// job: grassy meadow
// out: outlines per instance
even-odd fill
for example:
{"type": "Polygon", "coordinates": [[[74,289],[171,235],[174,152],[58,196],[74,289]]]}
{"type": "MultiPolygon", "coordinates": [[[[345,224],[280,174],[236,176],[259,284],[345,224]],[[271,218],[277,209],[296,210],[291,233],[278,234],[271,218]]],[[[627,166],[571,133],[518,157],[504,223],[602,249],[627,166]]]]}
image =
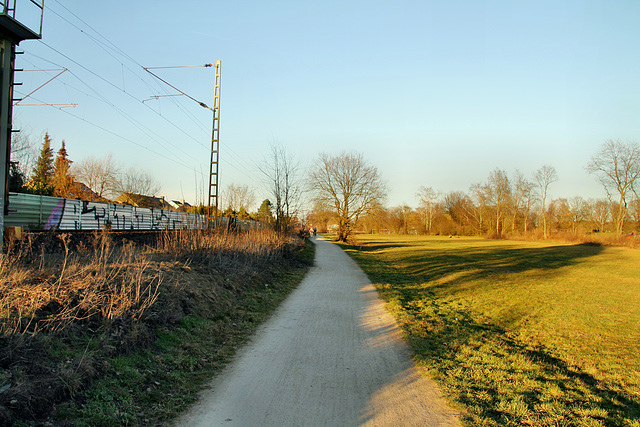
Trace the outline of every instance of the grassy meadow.
{"type": "Polygon", "coordinates": [[[414,352],[417,363],[438,380],[444,393],[467,414],[465,422],[469,425],[602,426],[640,426],[640,250],[594,245],[417,236],[358,236],[357,244],[344,247],[366,272],[395,317],[414,352]]]}

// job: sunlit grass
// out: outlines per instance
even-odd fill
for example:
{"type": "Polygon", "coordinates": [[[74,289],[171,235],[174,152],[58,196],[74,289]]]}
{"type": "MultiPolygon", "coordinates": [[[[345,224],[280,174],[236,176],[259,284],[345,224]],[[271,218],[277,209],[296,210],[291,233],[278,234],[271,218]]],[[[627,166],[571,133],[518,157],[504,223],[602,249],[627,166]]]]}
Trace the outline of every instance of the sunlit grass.
{"type": "Polygon", "coordinates": [[[532,242],[386,236],[360,236],[358,245],[346,247],[367,273],[397,319],[415,353],[416,361],[438,379],[444,390],[467,411],[471,425],[638,425],[640,414],[640,251],[624,248],[532,242]]]}

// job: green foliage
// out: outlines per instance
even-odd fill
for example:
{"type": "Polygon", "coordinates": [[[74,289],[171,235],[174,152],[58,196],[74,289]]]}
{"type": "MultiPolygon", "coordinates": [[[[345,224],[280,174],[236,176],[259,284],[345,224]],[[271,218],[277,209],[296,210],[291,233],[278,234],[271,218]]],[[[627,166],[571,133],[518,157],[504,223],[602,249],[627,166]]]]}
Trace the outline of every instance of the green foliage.
{"type": "Polygon", "coordinates": [[[446,393],[467,411],[469,425],[636,425],[640,414],[640,328],[640,312],[634,308],[640,306],[640,253],[629,249],[584,245],[567,245],[474,239],[412,238],[361,236],[359,246],[347,250],[366,271],[397,320],[415,354],[416,361],[438,380],[446,393]]]}
{"type": "Polygon", "coordinates": [[[204,215],[208,213],[208,207],[202,204],[198,205],[189,207],[187,211],[190,213],[194,213],[202,215],[204,215]]]}
{"type": "Polygon", "coordinates": [[[17,162],[10,162],[9,186],[9,192],[22,192],[25,184],[25,177],[23,173],[20,169],[17,162]]]}
{"type": "Polygon", "coordinates": [[[29,189],[35,194],[48,195],[53,195],[54,189],[51,182],[54,174],[54,160],[53,151],[51,147],[51,139],[48,133],[45,133],[42,148],[36,164],[33,170],[33,175],[31,180],[28,185],[29,189]]]}
{"type": "Polygon", "coordinates": [[[252,218],[246,210],[244,206],[241,206],[237,214],[238,219],[249,220],[252,218]]]}
{"type": "Polygon", "coordinates": [[[266,223],[271,223],[274,221],[273,216],[272,207],[271,203],[269,199],[265,199],[260,206],[257,213],[257,220],[266,223]]]}

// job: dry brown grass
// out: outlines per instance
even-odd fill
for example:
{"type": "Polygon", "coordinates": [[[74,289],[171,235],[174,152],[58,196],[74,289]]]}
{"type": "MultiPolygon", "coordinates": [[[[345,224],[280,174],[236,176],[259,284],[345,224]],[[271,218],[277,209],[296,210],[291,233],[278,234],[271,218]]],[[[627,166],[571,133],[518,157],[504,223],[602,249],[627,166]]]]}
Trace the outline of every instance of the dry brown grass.
{"type": "Polygon", "coordinates": [[[543,238],[542,233],[529,233],[525,235],[509,235],[502,237],[513,240],[532,241],[543,241],[543,240],[555,242],[592,245],[618,247],[625,247],[637,249],[640,248],[640,241],[635,233],[622,235],[618,235],[611,233],[585,233],[563,232],[552,233],[547,239],[543,238]]]}
{"type": "Polygon", "coordinates": [[[131,242],[116,246],[109,232],[95,233],[77,246],[75,250],[69,250],[69,234],[59,235],[64,252],[51,254],[36,250],[31,242],[11,248],[0,260],[0,334],[4,336],[23,333],[34,334],[42,330],[60,330],[70,323],[96,317],[108,320],[124,318],[140,319],[157,300],[161,283],[166,280],[161,263],[167,260],[166,256],[176,260],[185,271],[192,262],[220,271],[250,271],[285,254],[295,243],[295,237],[278,234],[269,229],[246,232],[205,232],[197,230],[186,230],[162,233],[158,239],[156,247],[137,246],[131,242]]]}
{"type": "Polygon", "coordinates": [[[68,248],[68,235],[59,235],[65,248],[64,254],[47,254],[43,252],[37,257],[33,256],[33,248],[27,245],[14,252],[9,251],[0,261],[0,333],[4,336],[21,333],[34,334],[42,330],[54,331],[62,329],[70,323],[96,316],[110,320],[123,317],[138,318],[155,302],[162,278],[161,274],[146,274],[150,262],[131,244],[116,248],[107,232],[93,235],[90,248],[84,247],[73,253],[68,248]]]}
{"type": "Polygon", "coordinates": [[[254,230],[240,233],[191,231],[185,230],[158,235],[137,237],[138,243],[123,241],[121,236],[108,232],[81,235],[67,234],[41,236],[29,235],[19,244],[13,245],[0,258],[0,425],[10,424],[16,420],[41,420],[49,415],[53,406],[81,393],[88,384],[113,370],[105,361],[144,348],[153,348],[159,330],[169,329],[187,316],[220,316],[220,341],[226,341],[222,334],[236,334],[235,320],[226,320],[229,310],[254,290],[264,290],[281,265],[285,270],[293,268],[286,259],[301,245],[296,237],[279,235],[270,230],[254,230]]]}
{"type": "Polygon", "coordinates": [[[197,230],[185,230],[163,233],[158,242],[157,251],[173,255],[182,260],[202,262],[217,269],[235,268],[250,268],[275,259],[295,245],[296,236],[276,233],[272,230],[267,228],[244,232],[216,231],[208,233],[197,230]]]}

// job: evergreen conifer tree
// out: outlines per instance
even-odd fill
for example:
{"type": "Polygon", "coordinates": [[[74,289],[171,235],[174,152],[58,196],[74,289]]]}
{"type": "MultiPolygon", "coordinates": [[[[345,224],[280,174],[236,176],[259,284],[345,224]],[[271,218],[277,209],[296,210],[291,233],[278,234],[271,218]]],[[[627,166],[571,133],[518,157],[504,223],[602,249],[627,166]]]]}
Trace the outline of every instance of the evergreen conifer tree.
{"type": "Polygon", "coordinates": [[[51,148],[51,139],[48,133],[45,133],[44,139],[41,151],[36,164],[33,170],[33,177],[29,183],[29,187],[34,194],[48,195],[52,195],[54,190],[51,182],[54,174],[54,160],[53,151],[51,148]]]}
{"type": "Polygon", "coordinates": [[[271,203],[269,199],[265,199],[262,203],[258,210],[257,215],[257,219],[265,223],[269,223],[273,222],[273,218],[272,207],[271,203]]]}
{"type": "Polygon", "coordinates": [[[22,171],[20,170],[18,162],[10,162],[9,189],[10,192],[24,192],[25,177],[22,171]]]}
{"type": "Polygon", "coordinates": [[[64,139],[63,141],[61,149],[58,151],[54,166],[54,174],[52,178],[52,184],[54,188],[54,195],[60,197],[70,197],[70,190],[73,183],[73,177],[70,173],[70,168],[72,161],[69,161],[64,139]]]}

